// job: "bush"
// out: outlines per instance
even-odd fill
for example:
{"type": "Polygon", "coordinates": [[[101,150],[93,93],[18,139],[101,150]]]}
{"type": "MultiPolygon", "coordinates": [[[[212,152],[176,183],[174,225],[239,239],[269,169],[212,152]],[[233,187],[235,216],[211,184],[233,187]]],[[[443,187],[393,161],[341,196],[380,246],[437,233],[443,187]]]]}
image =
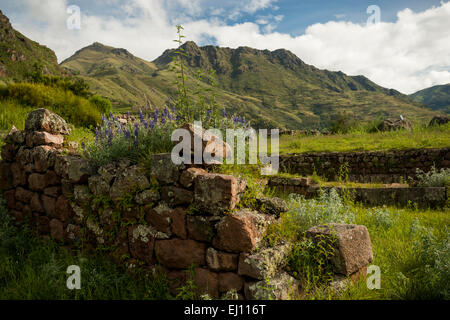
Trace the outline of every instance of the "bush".
{"type": "Polygon", "coordinates": [[[289,220],[293,220],[300,230],[306,231],[310,227],[328,223],[352,223],[355,218],[349,207],[345,205],[343,200],[334,187],[328,191],[321,190],[320,193],[319,199],[306,200],[303,196],[292,194],[289,197],[288,203],[290,210],[287,214],[291,215],[289,220]]]}
{"type": "Polygon", "coordinates": [[[417,181],[414,185],[421,187],[444,187],[450,185],[450,169],[442,168],[439,170],[437,170],[434,165],[429,172],[424,172],[418,168],[416,170],[417,181]]]}
{"type": "Polygon", "coordinates": [[[46,108],[60,115],[67,121],[77,126],[94,126],[101,121],[101,113],[97,106],[88,100],[73,93],[60,88],[49,87],[42,84],[19,83],[0,87],[0,98],[4,101],[13,101],[25,108],[46,108]]]}
{"type": "Polygon", "coordinates": [[[107,99],[101,97],[97,95],[93,95],[93,96],[89,98],[89,102],[96,107],[96,109],[100,111],[102,115],[103,114],[108,114],[111,112],[112,106],[111,101],[107,99]]]}

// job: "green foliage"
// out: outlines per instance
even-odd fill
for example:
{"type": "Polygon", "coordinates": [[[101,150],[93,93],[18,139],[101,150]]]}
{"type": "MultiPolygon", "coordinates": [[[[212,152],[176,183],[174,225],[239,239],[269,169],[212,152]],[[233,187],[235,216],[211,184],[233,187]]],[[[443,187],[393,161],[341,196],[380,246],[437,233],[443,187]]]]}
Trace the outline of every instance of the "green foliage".
{"type": "Polygon", "coordinates": [[[112,106],[111,101],[107,99],[101,97],[97,95],[93,95],[93,96],[89,98],[89,102],[93,105],[96,106],[94,107],[102,113],[100,114],[109,114],[110,111],[111,113],[112,106]]]}
{"type": "Polygon", "coordinates": [[[76,95],[69,91],[59,88],[46,86],[42,84],[19,83],[5,85],[0,87],[0,98],[2,106],[7,107],[13,105],[17,108],[20,105],[27,109],[31,108],[35,109],[40,108],[46,108],[62,116],[65,120],[74,125],[87,127],[91,125],[94,126],[100,121],[101,114],[97,107],[84,98],[76,95]],[[10,103],[3,105],[4,100],[10,103]]]}
{"type": "Polygon", "coordinates": [[[416,174],[417,182],[412,182],[413,185],[421,187],[441,187],[450,186],[450,168],[441,168],[439,171],[434,165],[429,172],[424,172],[418,168],[416,170],[416,174]]]}
{"type": "Polygon", "coordinates": [[[313,226],[334,222],[335,223],[352,223],[355,218],[336,190],[333,188],[327,191],[325,190],[320,190],[320,194],[318,199],[305,200],[303,196],[293,194],[289,195],[288,203],[290,210],[287,214],[291,216],[291,221],[295,221],[299,231],[304,231],[313,226]]]}
{"type": "Polygon", "coordinates": [[[329,282],[333,280],[334,275],[332,266],[329,260],[334,256],[335,252],[334,245],[335,239],[331,236],[320,235],[314,243],[311,239],[306,238],[292,245],[291,250],[287,259],[287,270],[295,277],[301,281],[306,294],[312,294],[317,290],[329,284],[329,282]]]}

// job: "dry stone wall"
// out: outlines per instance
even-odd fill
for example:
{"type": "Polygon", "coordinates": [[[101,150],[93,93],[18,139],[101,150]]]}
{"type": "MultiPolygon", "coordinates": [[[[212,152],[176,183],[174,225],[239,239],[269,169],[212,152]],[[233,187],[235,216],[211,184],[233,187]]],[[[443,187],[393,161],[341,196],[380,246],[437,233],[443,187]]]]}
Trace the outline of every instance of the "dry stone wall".
{"type": "Polygon", "coordinates": [[[335,181],[339,175],[340,168],[348,167],[347,171],[349,180],[354,182],[371,183],[397,183],[402,180],[407,181],[409,177],[414,178],[417,168],[427,172],[434,166],[437,168],[450,168],[450,148],[433,148],[429,149],[417,149],[382,151],[346,152],[332,152],[310,153],[280,155],[280,165],[281,171],[302,176],[312,175],[314,171],[319,175],[324,177],[331,181],[335,181]]]}
{"type": "MultiPolygon", "coordinates": [[[[70,129],[63,119],[40,108],[29,115],[24,132],[13,128],[5,139],[0,166],[0,187],[10,212],[18,223],[27,222],[42,235],[51,237],[68,247],[81,247],[106,250],[118,263],[124,263],[130,268],[137,267],[161,271],[166,273],[173,295],[191,276],[199,294],[208,294],[216,299],[234,290],[240,299],[286,299],[299,296],[301,289],[298,281],[283,270],[285,258],[290,246],[283,242],[274,248],[264,248],[261,241],[268,226],[276,220],[280,213],[287,210],[286,204],[279,205],[279,200],[263,198],[258,201],[267,205],[266,213],[237,207],[246,187],[246,182],[234,176],[210,173],[201,166],[174,165],[169,154],[156,154],[152,156],[150,169],[145,169],[126,160],[108,164],[94,171],[87,160],[76,154],[68,154],[63,147],[63,135],[70,133],[70,129]]],[[[365,261],[366,265],[372,260],[369,234],[359,245],[370,249],[365,261]]],[[[350,261],[351,255],[341,261],[350,261]]],[[[364,270],[365,266],[361,265],[357,269],[364,270]]],[[[342,273],[338,267],[336,273],[342,273]]]]}

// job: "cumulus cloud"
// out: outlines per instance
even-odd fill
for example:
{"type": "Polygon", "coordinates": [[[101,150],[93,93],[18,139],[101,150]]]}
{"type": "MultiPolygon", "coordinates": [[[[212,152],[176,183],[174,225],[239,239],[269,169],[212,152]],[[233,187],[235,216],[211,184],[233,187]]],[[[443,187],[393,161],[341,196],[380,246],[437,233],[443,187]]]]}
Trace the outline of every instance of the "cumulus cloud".
{"type": "Polygon", "coordinates": [[[351,75],[363,75],[383,86],[396,89],[404,93],[410,93],[437,84],[450,83],[450,1],[422,12],[414,12],[407,8],[397,13],[397,21],[391,23],[383,22],[370,26],[344,21],[332,21],[309,26],[303,35],[297,36],[276,32],[276,24],[284,17],[269,15],[262,16],[255,22],[235,22],[229,20],[232,15],[252,14],[269,8],[276,9],[274,0],[254,0],[245,2],[232,0],[221,6],[222,1],[208,0],[209,7],[204,0],[124,0],[116,3],[124,13],[121,17],[90,14],[82,8],[82,30],[69,30],[65,28],[67,0],[45,0],[37,2],[33,0],[14,0],[21,3],[24,9],[21,13],[12,15],[12,24],[26,35],[54,49],[60,61],[70,56],[75,51],[96,41],[112,46],[125,48],[134,54],[148,60],[153,60],[166,49],[174,46],[172,40],[175,36],[175,23],[183,23],[187,38],[201,43],[206,39],[215,39],[216,45],[232,47],[245,46],[272,50],[283,48],[290,50],[306,62],[320,68],[344,72],[351,75]]]}

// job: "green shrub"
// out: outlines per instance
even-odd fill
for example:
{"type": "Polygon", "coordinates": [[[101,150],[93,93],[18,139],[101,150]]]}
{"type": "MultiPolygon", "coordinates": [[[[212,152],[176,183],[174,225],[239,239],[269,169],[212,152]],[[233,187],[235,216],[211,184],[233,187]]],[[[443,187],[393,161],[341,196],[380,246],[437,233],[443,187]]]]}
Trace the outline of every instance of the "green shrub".
{"type": "Polygon", "coordinates": [[[415,184],[416,186],[425,187],[444,187],[450,185],[450,168],[441,168],[441,170],[437,170],[434,165],[429,172],[424,172],[418,168],[416,170],[417,181],[415,184]]]}
{"type": "Polygon", "coordinates": [[[15,83],[0,87],[0,100],[5,101],[12,101],[26,108],[30,108],[34,109],[41,108],[46,108],[62,116],[68,122],[76,126],[94,126],[101,120],[101,111],[97,109],[97,105],[93,104],[83,97],[76,95],[70,91],[59,88],[46,86],[42,84],[20,83],[15,83]]]}

